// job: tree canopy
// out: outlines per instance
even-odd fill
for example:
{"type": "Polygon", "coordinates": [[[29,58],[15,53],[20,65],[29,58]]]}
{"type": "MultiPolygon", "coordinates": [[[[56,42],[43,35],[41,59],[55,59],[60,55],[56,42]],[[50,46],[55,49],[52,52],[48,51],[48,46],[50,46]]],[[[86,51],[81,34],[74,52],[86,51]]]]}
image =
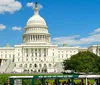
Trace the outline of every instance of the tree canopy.
{"type": "Polygon", "coordinates": [[[99,64],[100,60],[100,57],[91,52],[87,51],[83,51],[85,52],[80,52],[77,54],[70,57],[72,58],[64,60],[63,65],[64,65],[64,69],[67,70],[73,70],[77,72],[86,72],[84,73],[92,72],[97,73],[95,72],[100,72],[100,62],[99,64]]]}

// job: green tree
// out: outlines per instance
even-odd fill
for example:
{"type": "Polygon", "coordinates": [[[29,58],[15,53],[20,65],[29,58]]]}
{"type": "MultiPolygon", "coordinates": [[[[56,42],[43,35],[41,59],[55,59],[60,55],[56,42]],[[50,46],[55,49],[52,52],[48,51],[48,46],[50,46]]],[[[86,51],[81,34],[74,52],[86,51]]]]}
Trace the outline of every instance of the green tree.
{"type": "Polygon", "coordinates": [[[91,52],[87,51],[83,51],[85,52],[80,52],[77,54],[70,57],[72,58],[64,60],[63,65],[64,65],[64,69],[67,70],[73,70],[77,72],[87,72],[85,73],[90,72],[94,72],[95,73],[100,72],[100,62],[99,64],[100,60],[100,57],[91,52]]]}

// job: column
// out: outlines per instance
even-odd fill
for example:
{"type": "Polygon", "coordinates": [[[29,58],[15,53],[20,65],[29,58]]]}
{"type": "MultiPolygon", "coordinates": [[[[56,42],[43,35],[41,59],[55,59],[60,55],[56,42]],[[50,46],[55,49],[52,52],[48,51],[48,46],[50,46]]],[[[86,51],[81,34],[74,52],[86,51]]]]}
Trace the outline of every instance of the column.
{"type": "Polygon", "coordinates": [[[27,36],[27,42],[28,40],[28,34],[27,36]]]}
{"type": "Polygon", "coordinates": [[[34,41],[36,41],[36,35],[34,35],[34,41]]]}
{"type": "Polygon", "coordinates": [[[34,40],[34,34],[33,36],[33,42],[34,40]]]}
{"type": "Polygon", "coordinates": [[[41,47],[41,58],[43,58],[43,49],[41,47]]]}
{"type": "Polygon", "coordinates": [[[29,56],[31,57],[31,48],[29,48],[29,54],[30,52],[29,56]]]}
{"type": "Polygon", "coordinates": [[[36,42],[37,40],[37,34],[36,36],[36,42]]]}
{"type": "Polygon", "coordinates": [[[22,62],[23,62],[24,50],[22,46],[22,62]]]}
{"type": "Polygon", "coordinates": [[[37,41],[39,40],[38,37],[39,38],[37,34],[37,41]]]}
{"type": "Polygon", "coordinates": [[[24,53],[25,52],[24,54],[26,58],[26,49],[24,49],[24,53]]]}
{"type": "Polygon", "coordinates": [[[39,40],[39,34],[38,36],[38,42],[39,40]]]}
{"type": "Polygon", "coordinates": [[[29,39],[28,38],[28,34],[27,37],[27,42],[29,39]]]}
{"type": "Polygon", "coordinates": [[[40,34],[39,36],[39,42],[40,40],[40,34]]]}
{"type": "Polygon", "coordinates": [[[39,57],[39,48],[37,48],[37,57],[39,57]]]}
{"type": "Polygon", "coordinates": [[[41,36],[41,42],[42,40],[42,34],[41,36]]]}
{"type": "Polygon", "coordinates": [[[32,42],[33,40],[33,34],[32,36],[32,42]]]}
{"type": "Polygon", "coordinates": [[[48,47],[46,50],[46,58],[48,55],[48,47]]]}
{"type": "Polygon", "coordinates": [[[30,49],[28,47],[28,58],[30,55],[30,49]]]}
{"type": "Polygon", "coordinates": [[[45,43],[47,41],[46,38],[46,34],[45,37],[45,43]]]}
{"type": "Polygon", "coordinates": [[[44,34],[43,36],[43,42],[44,40],[44,34]]]}
{"type": "Polygon", "coordinates": [[[30,42],[31,40],[31,35],[29,35],[30,37],[30,42]]]}
{"type": "Polygon", "coordinates": [[[47,43],[48,41],[48,34],[46,37],[47,43]]]}
{"type": "Polygon", "coordinates": [[[46,43],[46,35],[44,35],[44,40],[46,43]]]}
{"type": "Polygon", "coordinates": [[[29,42],[30,40],[30,34],[29,36],[29,42]]]}
{"type": "Polygon", "coordinates": [[[30,42],[30,35],[28,35],[28,38],[30,42]]]}
{"type": "Polygon", "coordinates": [[[25,37],[25,42],[27,42],[27,34],[25,37]]]}
{"type": "Polygon", "coordinates": [[[30,35],[30,41],[32,41],[32,35],[30,35]]]}
{"type": "Polygon", "coordinates": [[[35,56],[35,49],[33,49],[33,56],[35,56]]]}
{"type": "Polygon", "coordinates": [[[31,36],[31,42],[32,40],[32,34],[31,36]]]}

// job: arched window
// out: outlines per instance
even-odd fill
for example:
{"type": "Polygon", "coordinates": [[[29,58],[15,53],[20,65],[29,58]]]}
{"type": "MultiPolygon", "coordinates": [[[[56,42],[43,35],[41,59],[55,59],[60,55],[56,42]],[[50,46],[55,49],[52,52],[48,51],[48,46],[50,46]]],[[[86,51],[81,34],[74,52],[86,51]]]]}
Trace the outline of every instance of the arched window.
{"type": "Polygon", "coordinates": [[[46,63],[45,65],[44,63],[44,67],[47,67],[46,63]]]}
{"type": "Polygon", "coordinates": [[[51,67],[51,64],[49,64],[49,67],[51,67]]]}
{"type": "Polygon", "coordinates": [[[19,67],[22,67],[22,64],[20,64],[19,67]]]}
{"type": "Polygon", "coordinates": [[[34,72],[37,72],[37,70],[34,70],[34,72]]]}
{"type": "Polygon", "coordinates": [[[39,67],[42,67],[41,63],[40,65],[39,63],[39,67]]]}
{"type": "Polygon", "coordinates": [[[37,71],[40,72],[40,70],[37,71]]]}
{"type": "Polygon", "coordinates": [[[34,64],[34,67],[37,67],[37,64],[34,64]]]}
{"type": "Polygon", "coordinates": [[[14,66],[16,67],[16,63],[14,66]]]}
{"type": "Polygon", "coordinates": [[[27,67],[27,64],[25,64],[25,67],[27,67]]]}
{"type": "Polygon", "coordinates": [[[32,67],[32,65],[31,63],[29,67],[32,67]]]}

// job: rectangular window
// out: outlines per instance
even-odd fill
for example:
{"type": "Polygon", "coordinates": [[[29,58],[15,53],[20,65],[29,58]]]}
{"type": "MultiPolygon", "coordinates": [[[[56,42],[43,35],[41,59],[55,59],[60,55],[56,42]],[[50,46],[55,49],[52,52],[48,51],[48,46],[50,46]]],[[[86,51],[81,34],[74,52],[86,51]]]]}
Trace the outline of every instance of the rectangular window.
{"type": "Polygon", "coordinates": [[[37,49],[35,49],[35,55],[37,58],[37,49]]]}
{"type": "Polygon", "coordinates": [[[44,58],[44,61],[46,61],[46,58],[44,58]]]}
{"type": "Polygon", "coordinates": [[[60,58],[60,54],[58,54],[59,59],[60,58]]]}
{"type": "Polygon", "coordinates": [[[19,52],[18,55],[19,56],[20,56],[19,52]]]}
{"type": "Polygon", "coordinates": [[[68,54],[66,54],[66,57],[68,57],[68,54]]]}
{"type": "Polygon", "coordinates": [[[5,54],[5,58],[7,58],[7,54],[5,54]]]}
{"type": "Polygon", "coordinates": [[[54,53],[52,53],[52,56],[54,56],[54,53]]]}
{"type": "Polygon", "coordinates": [[[11,58],[11,54],[10,53],[9,58],[11,58]]]}
{"type": "Polygon", "coordinates": [[[19,57],[18,60],[19,62],[19,57]]]}
{"type": "Polygon", "coordinates": [[[62,53],[62,57],[63,59],[63,55],[62,53]]]}

